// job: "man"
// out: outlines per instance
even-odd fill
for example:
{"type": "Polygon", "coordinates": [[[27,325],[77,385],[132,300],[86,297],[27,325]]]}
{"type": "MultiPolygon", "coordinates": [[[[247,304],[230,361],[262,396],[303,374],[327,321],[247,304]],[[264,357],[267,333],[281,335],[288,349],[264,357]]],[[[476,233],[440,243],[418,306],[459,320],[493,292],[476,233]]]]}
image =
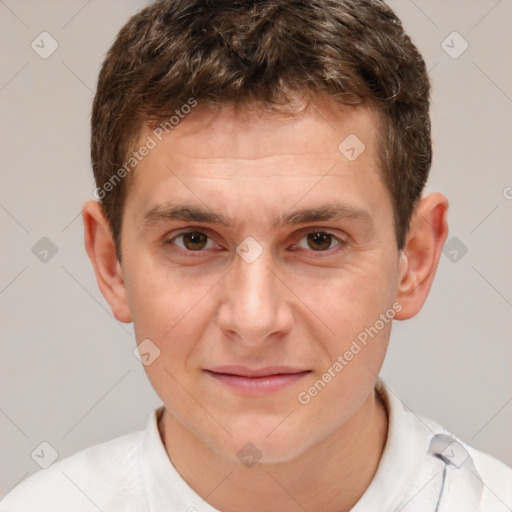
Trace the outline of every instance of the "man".
{"type": "Polygon", "coordinates": [[[421,196],[431,164],[429,85],[424,62],[392,11],[382,1],[348,0],[231,1],[161,0],[137,14],[122,28],[101,69],[92,115],[92,160],[99,200],[84,205],[85,244],[101,290],[118,321],[133,322],[142,362],[164,405],[151,415],[147,429],[89,448],[24,481],[3,500],[1,511],[63,510],[298,511],[506,511],[512,506],[511,470],[497,460],[474,449],[432,421],[407,412],[392,391],[378,378],[394,321],[409,319],[419,312],[428,295],[447,233],[447,199],[439,193],[421,196]]]}

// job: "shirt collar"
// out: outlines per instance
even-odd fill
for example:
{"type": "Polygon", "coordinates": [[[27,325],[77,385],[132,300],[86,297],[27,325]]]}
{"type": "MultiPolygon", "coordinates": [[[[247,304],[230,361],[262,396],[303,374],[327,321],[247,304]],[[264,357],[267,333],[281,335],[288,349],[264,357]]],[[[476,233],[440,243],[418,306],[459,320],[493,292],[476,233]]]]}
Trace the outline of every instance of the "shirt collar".
{"type": "MultiPolygon", "coordinates": [[[[411,411],[407,411],[396,392],[379,378],[376,385],[376,389],[385,404],[388,415],[388,434],[384,450],[375,475],[370,485],[358,502],[353,508],[351,512],[366,512],[371,509],[386,512],[395,508],[408,489],[422,460],[426,455],[433,432],[424,420],[411,411]]],[[[149,509],[153,512],[161,510],[163,505],[179,510],[196,510],[200,512],[219,512],[203,500],[183,479],[171,462],[161,438],[158,426],[158,421],[164,409],[163,405],[152,412],[145,430],[141,448],[141,455],[145,482],[148,493],[149,509]]]]}
{"type": "Polygon", "coordinates": [[[406,410],[405,406],[395,391],[379,377],[376,386],[376,390],[385,404],[388,414],[388,434],[384,450],[375,475],[366,491],[350,512],[366,512],[370,510],[378,510],[384,512],[395,510],[397,506],[415,479],[418,467],[426,456],[433,432],[422,417],[417,415],[411,410],[406,410]]]}
{"type": "Polygon", "coordinates": [[[141,454],[145,484],[148,491],[148,507],[151,512],[161,512],[161,510],[176,510],[204,512],[219,512],[203,500],[187,483],[172,464],[161,438],[157,423],[165,409],[163,405],[152,412],[146,427],[141,447],[141,454]]]}

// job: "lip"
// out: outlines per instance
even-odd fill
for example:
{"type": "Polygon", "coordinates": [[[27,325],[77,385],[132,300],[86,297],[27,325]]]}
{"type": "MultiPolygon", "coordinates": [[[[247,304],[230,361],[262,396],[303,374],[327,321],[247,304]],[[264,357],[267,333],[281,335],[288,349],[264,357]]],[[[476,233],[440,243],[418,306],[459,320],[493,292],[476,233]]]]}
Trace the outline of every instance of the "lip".
{"type": "Polygon", "coordinates": [[[213,378],[221,382],[229,387],[233,390],[243,394],[254,395],[262,395],[278,391],[298,381],[311,371],[287,366],[272,366],[261,368],[252,368],[241,366],[222,366],[208,369],[204,371],[213,378]]]}

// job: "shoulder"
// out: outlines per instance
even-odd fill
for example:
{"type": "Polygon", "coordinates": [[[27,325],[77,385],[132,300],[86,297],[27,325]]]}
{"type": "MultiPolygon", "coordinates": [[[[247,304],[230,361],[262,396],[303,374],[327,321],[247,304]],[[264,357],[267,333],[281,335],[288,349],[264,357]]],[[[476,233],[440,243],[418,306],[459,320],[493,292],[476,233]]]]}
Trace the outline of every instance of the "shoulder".
{"type": "Polygon", "coordinates": [[[482,500],[489,508],[489,510],[502,510],[507,511],[512,510],[512,469],[499,460],[488,454],[464,444],[465,447],[473,459],[476,468],[483,483],[482,500]]]}
{"type": "Polygon", "coordinates": [[[504,463],[498,459],[473,447],[452,433],[442,427],[437,423],[430,419],[422,417],[422,420],[434,431],[448,434],[451,437],[462,447],[461,460],[462,462],[466,456],[471,458],[478,478],[482,484],[481,510],[484,512],[490,511],[497,512],[509,512],[512,508],[512,469],[504,463]]]}
{"type": "MultiPolygon", "coordinates": [[[[429,458],[425,455],[431,451],[431,444],[438,434],[442,434],[442,442],[437,447],[444,459],[451,459],[452,467],[464,469],[460,474],[467,472],[476,474],[476,486],[481,489],[481,511],[486,512],[510,512],[512,508],[512,469],[496,458],[473,447],[432,419],[417,414],[405,405],[390,386],[380,381],[377,390],[384,399],[390,413],[391,439],[399,447],[401,452],[406,451],[408,460],[416,457],[414,466],[416,470],[411,473],[411,478],[407,485],[415,481],[421,472],[422,464],[429,458]]],[[[419,481],[423,486],[424,482],[421,477],[419,481]]],[[[456,470],[454,474],[460,473],[456,470]]]]}
{"type": "Polygon", "coordinates": [[[140,501],[140,491],[141,479],[139,458],[139,451],[143,436],[143,431],[137,431],[100,444],[95,445],[55,463],[47,469],[39,471],[29,477],[8,493],[0,503],[0,512],[50,511],[56,512],[73,510],[75,512],[97,511],[113,500],[123,510],[135,510],[130,506],[140,501]]]}

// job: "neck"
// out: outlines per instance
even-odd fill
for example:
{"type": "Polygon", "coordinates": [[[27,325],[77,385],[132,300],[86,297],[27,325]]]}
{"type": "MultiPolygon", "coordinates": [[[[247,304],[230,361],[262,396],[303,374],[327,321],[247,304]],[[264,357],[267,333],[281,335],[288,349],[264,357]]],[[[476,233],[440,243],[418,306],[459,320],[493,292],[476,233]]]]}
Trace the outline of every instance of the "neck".
{"type": "Polygon", "coordinates": [[[174,466],[191,488],[214,508],[227,512],[243,510],[249,512],[265,510],[286,510],[291,512],[309,510],[321,510],[327,512],[337,512],[348,511],[356,504],[370,484],[375,474],[386,442],[388,423],[386,408],[375,391],[369,395],[355,414],[336,431],[293,460],[277,464],[257,464],[249,469],[238,463],[227,460],[209,448],[164,409],[159,425],[160,433],[168,454],[174,466]]]}

